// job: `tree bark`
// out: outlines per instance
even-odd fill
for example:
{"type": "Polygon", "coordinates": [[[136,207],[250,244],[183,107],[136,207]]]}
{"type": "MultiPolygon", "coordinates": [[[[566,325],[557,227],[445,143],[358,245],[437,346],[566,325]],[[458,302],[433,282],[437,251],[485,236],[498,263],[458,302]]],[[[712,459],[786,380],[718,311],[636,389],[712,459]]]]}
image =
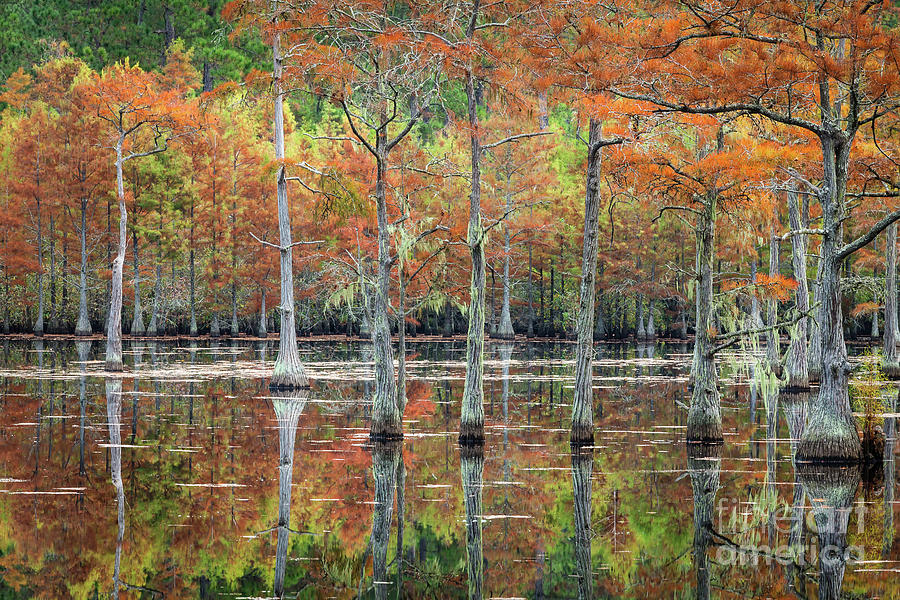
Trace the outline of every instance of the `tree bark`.
{"type": "Polygon", "coordinates": [[[79,281],[79,310],[75,333],[79,336],[92,335],[92,330],[88,313],[87,300],[87,260],[86,237],[86,221],[87,199],[82,198],[80,204],[80,258],[79,281]]]}
{"type": "MultiPolygon", "coordinates": [[[[111,279],[110,309],[107,321],[107,341],[105,366],[108,371],[121,371],[123,367],[122,360],[122,326],[121,328],[123,268],[126,255],[127,231],[127,212],[125,203],[122,149],[125,137],[120,135],[116,144],[116,164],[117,191],[119,210],[119,229],[117,254],[114,260],[111,279]]],[[[135,260],[137,260],[137,250],[135,246],[135,260]]],[[[136,289],[136,301],[139,296],[136,289]]],[[[134,273],[137,277],[137,268],[134,273]]],[[[136,322],[141,323],[138,317],[136,322]]]]}
{"type": "MultiPolygon", "coordinates": [[[[44,334],[44,300],[43,277],[43,252],[41,199],[39,193],[36,198],[37,244],[36,244],[38,263],[37,276],[37,290],[38,308],[33,330],[35,335],[39,336],[44,334]]],[[[40,179],[38,176],[37,182],[38,190],[40,185],[40,179]]]]}
{"type": "MultiPolygon", "coordinates": [[[[277,203],[279,224],[281,300],[280,305],[281,322],[278,353],[269,387],[276,389],[306,388],[310,385],[304,368],[300,360],[297,345],[295,323],[294,285],[292,259],[292,242],[289,207],[287,197],[287,184],[284,161],[284,128],[282,78],[283,59],[280,47],[280,34],[275,33],[273,42],[274,139],[275,158],[279,165],[276,173],[277,203]]],[[[273,4],[277,16],[278,0],[274,0],[273,4]]]]}
{"type": "Polygon", "coordinates": [[[470,134],[471,168],[469,216],[467,239],[471,257],[471,273],[466,360],[466,376],[463,395],[459,440],[460,444],[484,444],[483,373],[485,326],[485,269],[484,232],[481,215],[481,194],[480,175],[481,147],[476,102],[474,75],[470,66],[465,83],[470,134]]]}
{"type": "Polygon", "coordinates": [[[858,461],[861,455],[861,445],[849,399],[849,364],[844,340],[840,282],[841,268],[844,258],[841,254],[843,231],[842,226],[850,147],[846,142],[824,135],[821,139],[823,151],[825,174],[820,202],[823,214],[822,259],[822,274],[819,291],[822,356],[822,377],[818,396],[811,402],[808,422],[798,450],[798,461],[858,461]]]}
{"type": "Polygon", "coordinates": [[[897,223],[895,222],[886,229],[886,239],[885,260],[886,264],[885,275],[885,327],[883,339],[883,370],[888,377],[892,379],[900,378],[900,359],[898,355],[897,345],[900,338],[898,331],[897,291],[897,223]]]}
{"type": "MultiPolygon", "coordinates": [[[[768,364],[771,371],[780,377],[782,369],[781,365],[780,338],[778,330],[775,326],[778,322],[778,301],[771,292],[767,304],[767,324],[768,329],[766,333],[766,355],[768,364]]],[[[779,242],[773,231],[770,240],[769,269],[769,277],[774,278],[780,273],[779,242]]]]}
{"type": "Polygon", "coordinates": [[[593,373],[592,368],[593,352],[595,287],[599,234],[599,219],[601,160],[602,123],[592,118],[589,125],[588,155],[586,181],[584,227],[580,297],[576,321],[576,341],[575,387],[570,435],[570,442],[574,444],[593,444],[593,373]]]}
{"type": "Polygon", "coordinates": [[[698,285],[696,295],[696,326],[691,379],[693,383],[693,389],[687,424],[687,441],[692,442],[717,443],[723,441],[721,413],[719,395],[717,388],[718,378],[710,333],[713,328],[713,265],[716,207],[717,197],[711,196],[706,199],[698,217],[696,232],[698,285]]]}
{"type": "MultiPolygon", "coordinates": [[[[508,221],[504,220],[503,232],[504,234],[504,254],[502,284],[503,288],[500,322],[497,328],[496,337],[503,339],[513,339],[515,335],[511,317],[510,305],[511,297],[510,272],[510,233],[508,221]]],[[[507,214],[511,210],[512,202],[511,196],[510,177],[507,172],[506,181],[506,208],[507,214]]]]}
{"type": "MultiPolygon", "coordinates": [[[[801,318],[790,330],[790,344],[786,359],[786,391],[795,392],[809,390],[808,360],[807,353],[807,318],[801,318]]],[[[793,235],[791,239],[793,276],[798,285],[795,291],[796,311],[801,314],[809,311],[809,293],[807,279],[806,248],[807,243],[805,235],[793,235]]],[[[790,227],[793,231],[801,228],[801,217],[797,193],[791,189],[788,193],[788,203],[790,227]]]]}

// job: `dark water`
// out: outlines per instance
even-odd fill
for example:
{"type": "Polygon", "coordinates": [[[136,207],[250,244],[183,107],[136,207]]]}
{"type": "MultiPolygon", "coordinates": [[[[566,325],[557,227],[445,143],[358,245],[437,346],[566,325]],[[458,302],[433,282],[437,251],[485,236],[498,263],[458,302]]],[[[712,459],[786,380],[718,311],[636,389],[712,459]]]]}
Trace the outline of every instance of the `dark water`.
{"type": "MultiPolygon", "coordinates": [[[[286,598],[418,597],[551,598],[597,597],[672,598],[900,597],[893,444],[889,444],[884,469],[862,483],[856,470],[794,468],[791,444],[802,426],[805,399],[751,391],[740,369],[724,367],[722,391],[726,446],[689,454],[683,442],[690,347],[603,345],[596,369],[596,449],[572,456],[568,438],[574,349],[571,345],[489,345],[486,360],[485,407],[488,437],[483,453],[461,453],[456,443],[464,373],[462,341],[413,343],[403,446],[367,446],[367,429],[373,389],[371,355],[365,345],[340,341],[311,344],[302,348],[315,386],[309,393],[275,396],[267,390],[265,377],[275,350],[252,342],[136,343],[126,349],[127,369],[122,380],[102,378],[102,342],[4,342],[0,367],[0,598],[257,598],[283,593],[286,598]]],[[[882,425],[890,436],[893,417],[882,425]]]]}

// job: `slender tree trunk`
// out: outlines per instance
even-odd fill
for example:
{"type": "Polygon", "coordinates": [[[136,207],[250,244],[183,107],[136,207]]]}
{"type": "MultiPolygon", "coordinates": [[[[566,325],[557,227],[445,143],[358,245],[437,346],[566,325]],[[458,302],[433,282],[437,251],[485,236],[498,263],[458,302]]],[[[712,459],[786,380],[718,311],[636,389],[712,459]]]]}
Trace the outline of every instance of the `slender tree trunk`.
{"type": "Polygon", "coordinates": [[[387,167],[385,159],[386,133],[382,130],[377,133],[376,182],[376,214],[378,226],[378,255],[377,274],[373,300],[373,345],[375,364],[375,384],[376,388],[370,437],[374,440],[383,441],[402,437],[402,428],[401,415],[398,409],[397,393],[394,369],[389,312],[390,275],[392,263],[385,183],[387,167]]]}
{"type": "Polygon", "coordinates": [[[398,285],[399,290],[398,309],[398,369],[397,392],[397,405],[401,418],[405,411],[407,400],[406,365],[406,300],[407,282],[404,276],[404,267],[401,261],[398,273],[399,280],[398,285]]]}
{"type": "Polygon", "coordinates": [[[36,197],[37,242],[36,246],[37,250],[38,266],[36,278],[37,280],[37,314],[33,330],[35,335],[39,336],[44,334],[44,299],[43,276],[43,251],[41,197],[36,197]]]}
{"type": "Polygon", "coordinates": [[[714,443],[723,441],[721,411],[717,387],[718,379],[714,355],[712,351],[714,343],[710,338],[710,332],[713,327],[713,266],[716,206],[717,198],[713,196],[707,198],[698,218],[696,229],[698,286],[696,294],[696,326],[692,372],[693,390],[687,425],[687,441],[714,443]]]}
{"type": "Polygon", "coordinates": [[[230,332],[232,336],[239,336],[239,324],[237,312],[237,297],[236,282],[232,281],[231,290],[231,308],[232,306],[231,325],[230,332]]]}
{"type": "MultiPolygon", "coordinates": [[[[802,318],[790,329],[790,346],[786,359],[787,391],[805,391],[809,389],[808,361],[807,352],[807,318],[802,318]]],[[[809,293],[807,280],[806,247],[806,235],[793,235],[791,239],[793,276],[798,285],[795,291],[796,309],[801,314],[809,311],[809,293]]],[[[796,230],[801,228],[801,216],[797,193],[793,191],[788,191],[788,201],[790,228],[796,230]]]]}
{"type": "Polygon", "coordinates": [[[815,318],[808,321],[809,348],[808,355],[808,371],[810,383],[819,383],[821,379],[822,363],[822,353],[820,324],[822,317],[822,306],[820,301],[821,295],[820,291],[822,275],[823,263],[820,256],[822,249],[820,244],[819,251],[819,255],[816,255],[817,273],[816,279],[813,286],[812,301],[812,305],[816,307],[815,312],[815,318]]]}
{"type": "Polygon", "coordinates": [[[263,338],[267,337],[266,316],[267,311],[266,306],[266,291],[265,286],[261,286],[260,308],[258,332],[258,337],[263,338]]]}
{"type": "Polygon", "coordinates": [[[643,295],[639,294],[636,299],[636,337],[640,340],[646,339],[647,335],[646,328],[644,322],[644,316],[643,295]]]}
{"type": "Polygon", "coordinates": [[[136,230],[132,229],[133,253],[133,278],[134,300],[134,308],[132,324],[130,331],[131,335],[143,335],[145,332],[143,321],[142,307],[140,289],[140,280],[139,249],[136,230]]]}
{"type": "MultiPolygon", "coordinates": [[[[504,236],[504,251],[503,274],[502,281],[503,289],[500,322],[497,329],[497,337],[503,339],[513,339],[515,336],[511,317],[510,302],[511,291],[510,286],[510,234],[508,222],[505,219],[503,228],[504,236]]],[[[510,212],[512,203],[511,196],[510,177],[507,173],[506,180],[506,211],[510,212]]]]}
{"type": "Polygon", "coordinates": [[[886,375],[893,379],[900,378],[900,361],[897,348],[900,337],[898,330],[897,291],[897,223],[895,222],[886,229],[886,237],[885,260],[886,265],[885,274],[885,329],[883,339],[883,369],[886,375]]]}
{"type": "MultiPolygon", "coordinates": [[[[781,365],[780,338],[778,329],[774,327],[778,321],[778,300],[770,293],[767,309],[767,327],[771,328],[766,333],[766,356],[770,370],[780,376],[782,369],[781,365]]],[[[773,230],[770,239],[769,277],[773,278],[779,274],[780,269],[779,250],[780,243],[773,230]]]]}
{"type": "Polygon", "coordinates": [[[534,329],[535,313],[533,299],[533,292],[534,288],[533,277],[533,258],[532,243],[529,238],[528,245],[528,298],[527,331],[526,335],[530,338],[534,337],[535,332],[534,329]]]}
{"type": "Polygon", "coordinates": [[[570,437],[571,444],[593,444],[593,372],[592,367],[593,351],[595,287],[599,236],[599,220],[602,125],[597,119],[591,119],[589,127],[588,155],[586,181],[582,269],[579,304],[576,319],[576,341],[575,387],[570,437]]]}
{"type": "MultiPolygon", "coordinates": [[[[127,231],[127,212],[125,203],[122,148],[124,141],[124,136],[120,136],[116,144],[116,166],[117,192],[120,218],[119,223],[118,250],[113,263],[111,282],[110,305],[109,315],[107,321],[107,341],[105,367],[108,371],[121,371],[123,367],[122,362],[122,326],[121,328],[123,268],[126,255],[127,231]]],[[[135,289],[136,299],[140,297],[135,289]]],[[[135,246],[135,258],[138,250],[135,246]]]]}
{"type": "MultiPolygon", "coordinates": [[[[308,387],[309,383],[304,367],[300,361],[296,337],[290,216],[287,195],[287,183],[284,163],[284,129],[282,79],[283,59],[280,48],[280,34],[275,34],[273,41],[274,142],[276,160],[279,164],[276,175],[280,251],[281,287],[280,311],[281,319],[279,349],[269,387],[280,389],[287,389],[308,387]]],[[[277,14],[278,0],[273,2],[277,14]]]]}
{"type": "Polygon", "coordinates": [[[86,237],[86,221],[87,199],[81,199],[80,226],[80,259],[79,282],[79,311],[75,334],[79,336],[91,335],[92,330],[88,313],[87,298],[87,260],[86,237]]]}
{"type": "MultiPolygon", "coordinates": [[[[158,238],[157,242],[156,269],[154,288],[154,298],[152,308],[152,316],[147,331],[148,335],[156,336],[165,331],[163,326],[161,329],[160,319],[162,288],[162,269],[161,242],[158,238]]],[[[162,228],[162,224],[160,221],[160,232],[162,228]]]]}
{"type": "Polygon", "coordinates": [[[55,240],[56,236],[55,229],[55,219],[51,213],[49,221],[49,232],[50,241],[49,245],[50,263],[50,290],[50,319],[49,326],[50,332],[57,332],[59,328],[58,317],[58,307],[56,299],[57,279],[55,253],[55,240]]]}
{"type": "MultiPolygon", "coordinates": [[[[470,68],[466,77],[466,90],[470,133],[471,169],[468,233],[468,244],[471,255],[471,274],[466,361],[466,376],[463,394],[459,441],[464,444],[484,444],[483,375],[485,324],[485,269],[484,232],[481,215],[481,196],[480,175],[481,149],[479,127],[476,106],[474,75],[470,68]]],[[[479,10],[477,0],[475,10],[479,10]]]]}
{"type": "Polygon", "coordinates": [[[196,274],[195,261],[194,238],[195,231],[194,210],[194,203],[192,198],[190,209],[190,230],[189,269],[190,319],[189,334],[195,337],[198,335],[198,331],[196,309],[196,274]]]}

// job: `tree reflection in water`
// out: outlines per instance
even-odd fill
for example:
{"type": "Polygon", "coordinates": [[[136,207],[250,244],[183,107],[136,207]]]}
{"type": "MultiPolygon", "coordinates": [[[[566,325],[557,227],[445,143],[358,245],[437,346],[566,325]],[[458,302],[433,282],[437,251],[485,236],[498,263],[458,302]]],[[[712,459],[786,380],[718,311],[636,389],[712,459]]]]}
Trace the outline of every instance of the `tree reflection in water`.
{"type": "Polygon", "coordinates": [[[120,586],[120,567],[125,525],[125,505],[124,490],[122,478],[122,446],[120,426],[120,421],[122,394],[122,379],[107,379],[106,386],[107,420],[109,432],[109,458],[111,481],[116,491],[117,513],[117,530],[116,547],[114,563],[112,597],[117,599],[120,586]]]}
{"type": "Polygon", "coordinates": [[[276,598],[282,598],[284,594],[284,583],[291,530],[290,525],[291,493],[296,432],[299,419],[307,403],[308,391],[299,390],[289,393],[277,392],[273,404],[277,420],[279,437],[279,486],[276,561],[273,591],[276,598]]]}
{"type": "Polygon", "coordinates": [[[593,463],[593,449],[588,447],[573,447],[571,455],[573,495],[573,504],[575,531],[575,552],[578,586],[578,596],[580,600],[590,600],[593,595],[593,585],[591,551],[591,497],[592,484],[591,480],[593,463]]]}
{"type": "Polygon", "coordinates": [[[483,445],[460,446],[461,474],[465,509],[468,594],[469,600],[482,598],[483,578],[483,550],[482,535],[483,513],[483,486],[484,452],[483,445]]]}
{"type": "Polygon", "coordinates": [[[721,453],[721,445],[688,444],[688,470],[691,482],[693,497],[693,525],[694,531],[692,551],[694,568],[696,575],[696,597],[700,600],[707,600],[710,596],[710,578],[708,552],[713,530],[713,514],[716,494],[720,485],[721,453]]]}

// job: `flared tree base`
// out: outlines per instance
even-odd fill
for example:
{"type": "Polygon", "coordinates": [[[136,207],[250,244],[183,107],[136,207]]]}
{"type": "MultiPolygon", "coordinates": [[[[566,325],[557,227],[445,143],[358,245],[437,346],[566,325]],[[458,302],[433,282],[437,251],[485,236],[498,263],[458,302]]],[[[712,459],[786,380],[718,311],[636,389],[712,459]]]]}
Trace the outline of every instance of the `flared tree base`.
{"type": "Polygon", "coordinates": [[[76,329],[75,334],[75,336],[81,337],[86,336],[91,336],[93,331],[89,328],[85,329],[76,329]]]}
{"type": "Polygon", "coordinates": [[[506,332],[498,331],[491,334],[490,337],[493,339],[503,340],[507,340],[511,341],[515,339],[515,332],[506,332]]]}
{"type": "Polygon", "coordinates": [[[371,428],[369,438],[371,443],[378,444],[394,444],[403,439],[403,433],[400,425],[396,423],[389,423],[373,422],[371,428]]]}
{"type": "Polygon", "coordinates": [[[861,445],[859,439],[854,432],[841,435],[804,435],[798,445],[796,459],[797,463],[819,463],[833,465],[852,465],[861,463],[861,445]]]}
{"type": "Polygon", "coordinates": [[[722,426],[721,422],[716,420],[700,418],[692,418],[689,416],[686,433],[686,441],[690,444],[709,444],[713,445],[722,444],[724,440],[722,426]]]}
{"type": "Polygon", "coordinates": [[[585,446],[592,446],[594,442],[593,425],[581,424],[577,425],[573,425],[570,432],[570,445],[574,448],[579,448],[585,446]]]}
{"type": "Polygon", "coordinates": [[[780,393],[783,394],[800,395],[809,393],[811,391],[811,387],[808,383],[804,385],[801,383],[796,383],[788,382],[788,384],[781,388],[780,393]]]}
{"type": "Polygon", "coordinates": [[[121,358],[117,359],[111,359],[107,358],[105,362],[105,370],[112,372],[119,372],[123,371],[123,363],[121,358]]]}
{"type": "Polygon", "coordinates": [[[459,446],[479,446],[483,447],[485,439],[484,432],[484,427],[483,423],[479,424],[467,423],[461,423],[458,440],[459,446]]]}

